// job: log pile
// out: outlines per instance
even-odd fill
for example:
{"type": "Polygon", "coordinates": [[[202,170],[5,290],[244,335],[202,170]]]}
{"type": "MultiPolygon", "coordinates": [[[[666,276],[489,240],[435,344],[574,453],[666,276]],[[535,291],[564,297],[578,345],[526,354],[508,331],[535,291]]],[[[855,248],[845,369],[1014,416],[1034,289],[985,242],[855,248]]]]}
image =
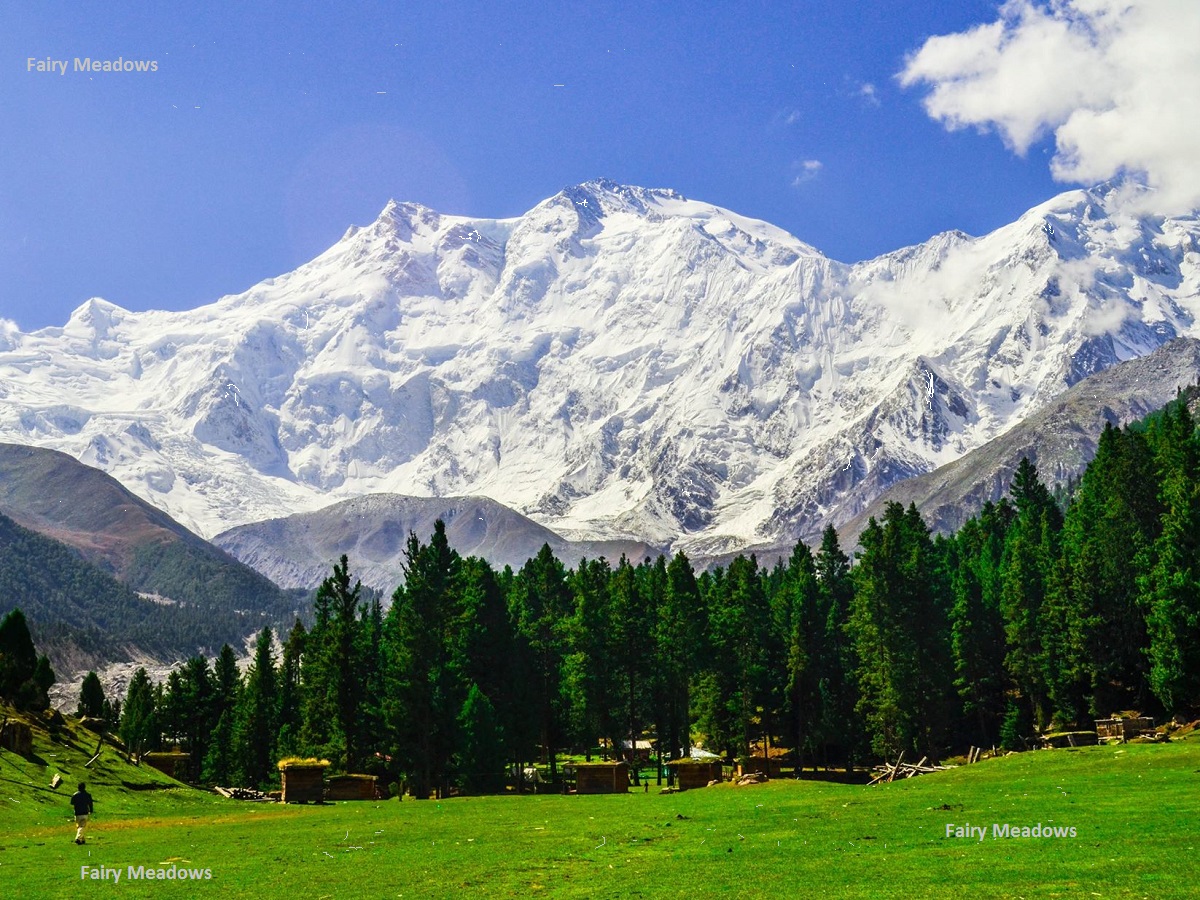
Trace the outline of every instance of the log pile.
{"type": "Polygon", "coordinates": [[[231,799],[259,802],[273,802],[275,799],[260,791],[254,789],[237,787],[227,788],[226,787],[214,786],[213,790],[222,796],[231,799]]]}
{"type": "Polygon", "coordinates": [[[882,782],[891,782],[898,778],[908,778],[919,775],[948,770],[955,767],[949,766],[927,764],[927,757],[923,757],[915,764],[903,762],[903,751],[895,763],[886,763],[874,767],[873,771],[878,774],[868,783],[872,785],[882,782]]]}

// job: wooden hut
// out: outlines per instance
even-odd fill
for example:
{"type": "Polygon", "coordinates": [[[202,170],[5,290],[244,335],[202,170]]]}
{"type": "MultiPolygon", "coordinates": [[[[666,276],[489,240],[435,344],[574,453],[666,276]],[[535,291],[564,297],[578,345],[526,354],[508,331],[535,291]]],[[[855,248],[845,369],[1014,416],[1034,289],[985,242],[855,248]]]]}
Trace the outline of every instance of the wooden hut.
{"type": "Polygon", "coordinates": [[[782,761],[778,758],[767,758],[758,756],[748,758],[738,766],[738,775],[759,774],[771,778],[779,778],[782,774],[782,761]]]}
{"type": "Polygon", "coordinates": [[[679,759],[668,762],[667,766],[675,773],[675,785],[678,790],[705,787],[713,780],[720,781],[723,775],[721,760],[715,760],[679,759]]]}
{"type": "Polygon", "coordinates": [[[1154,731],[1154,719],[1147,717],[1129,717],[1095,720],[1096,730],[1099,740],[1117,740],[1124,741],[1132,737],[1136,737],[1147,731],[1154,731]]]}
{"type": "Polygon", "coordinates": [[[589,762],[575,763],[576,794],[624,793],[629,790],[629,766],[623,762],[589,762]]]}
{"type": "Polygon", "coordinates": [[[332,801],[367,800],[373,800],[377,798],[377,780],[375,776],[363,774],[345,774],[330,777],[326,782],[325,799],[332,801]]]}
{"type": "Polygon", "coordinates": [[[184,752],[163,752],[148,752],[141,756],[140,760],[168,776],[181,780],[187,780],[189,776],[190,753],[184,752]]]}
{"type": "Polygon", "coordinates": [[[281,772],[282,786],[281,796],[283,802],[306,803],[310,802],[319,803],[324,801],[324,772],[330,763],[326,760],[306,759],[284,759],[277,765],[281,772]]]}

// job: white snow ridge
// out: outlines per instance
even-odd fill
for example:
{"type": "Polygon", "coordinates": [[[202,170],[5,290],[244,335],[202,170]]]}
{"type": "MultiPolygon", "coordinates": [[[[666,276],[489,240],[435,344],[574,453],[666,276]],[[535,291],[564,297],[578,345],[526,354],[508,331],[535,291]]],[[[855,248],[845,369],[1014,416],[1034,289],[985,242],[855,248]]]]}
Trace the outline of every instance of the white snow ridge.
{"type": "Polygon", "coordinates": [[[1108,186],[1064,193],[982,239],[952,232],[863,263],[841,264],[775,227],[673,193],[596,181],[569,188],[513,220],[449,217],[415,204],[389,203],[380,216],[297,270],[190,312],[129,312],[97,298],[78,308],[66,325],[23,334],[0,322],[0,439],[60,449],[107,472],[203,535],[373,492],[490,496],[571,538],[637,538],[703,555],[816,534],[826,521],[845,522],[893,481],[947,462],[1003,432],[1076,380],[1197,329],[1200,225],[1195,218],[1133,219],[1119,214],[1108,186]]]}

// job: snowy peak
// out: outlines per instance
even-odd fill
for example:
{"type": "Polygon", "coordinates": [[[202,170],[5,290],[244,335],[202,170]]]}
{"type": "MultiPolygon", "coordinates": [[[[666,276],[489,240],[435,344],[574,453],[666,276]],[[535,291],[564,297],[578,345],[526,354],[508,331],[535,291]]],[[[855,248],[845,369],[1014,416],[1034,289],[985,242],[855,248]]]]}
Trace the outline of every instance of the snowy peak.
{"type": "Polygon", "coordinates": [[[1194,217],[1138,218],[1129,213],[1118,187],[1066,192],[986,236],[943,233],[924,243],[851,265],[831,260],[779,228],[679,194],[597,180],[567,188],[518,217],[499,220],[444,215],[418,204],[390,201],[375,222],[353,230],[311,263],[188,313],[129,313],[99,299],[80,307],[63,328],[0,335],[0,437],[59,449],[99,466],[203,535],[372,493],[489,496],[570,539],[634,539],[706,553],[818,534],[824,523],[846,521],[898,480],[948,463],[1008,430],[1085,376],[1148,352],[1176,335],[1194,335],[1200,306],[1200,225],[1194,217]]]}

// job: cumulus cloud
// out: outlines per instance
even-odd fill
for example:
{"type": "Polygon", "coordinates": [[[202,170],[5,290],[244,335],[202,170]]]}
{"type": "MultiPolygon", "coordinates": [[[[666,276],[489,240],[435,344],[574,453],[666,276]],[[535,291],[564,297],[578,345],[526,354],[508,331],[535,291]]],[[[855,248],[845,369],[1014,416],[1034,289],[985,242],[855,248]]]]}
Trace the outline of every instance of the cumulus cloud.
{"type": "Polygon", "coordinates": [[[861,84],[858,90],[858,94],[869,104],[873,106],[880,106],[880,101],[876,86],[870,82],[866,82],[861,84]]]}
{"type": "Polygon", "coordinates": [[[1176,213],[1200,207],[1200,3],[1190,0],[1052,0],[1048,5],[1030,0],[1009,0],[1000,10],[1000,19],[964,32],[932,37],[907,59],[899,78],[903,86],[925,85],[931,88],[923,103],[928,114],[952,129],[971,127],[996,130],[1011,149],[1022,155],[1038,139],[1052,133],[1057,147],[1050,167],[1056,180],[1093,184],[1127,172],[1140,176],[1154,191],[1140,194],[1136,203],[1163,213],[1176,213]]]}
{"type": "Polygon", "coordinates": [[[795,164],[795,168],[797,173],[792,180],[792,186],[798,186],[816,177],[823,167],[822,161],[814,159],[808,159],[795,164]]]}

